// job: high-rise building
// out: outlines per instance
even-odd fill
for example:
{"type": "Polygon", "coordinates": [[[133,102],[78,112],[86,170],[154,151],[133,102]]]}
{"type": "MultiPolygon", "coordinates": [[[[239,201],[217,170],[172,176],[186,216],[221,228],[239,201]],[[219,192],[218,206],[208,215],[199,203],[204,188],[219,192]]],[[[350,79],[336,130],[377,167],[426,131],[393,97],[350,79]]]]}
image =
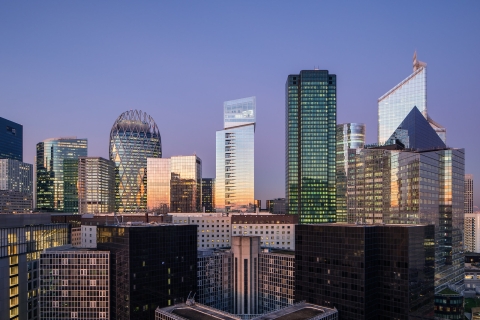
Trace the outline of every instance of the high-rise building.
{"type": "Polygon", "coordinates": [[[18,160],[8,159],[0,159],[0,213],[21,213],[30,212],[33,208],[32,198],[33,186],[33,172],[31,164],[24,163],[18,160]]]}
{"type": "Polygon", "coordinates": [[[336,221],[336,186],[335,177],[336,155],[336,75],[332,74],[325,70],[303,70],[299,74],[289,75],[286,84],[286,149],[286,190],[287,214],[300,214],[300,223],[323,223],[336,221]]]}
{"type": "Polygon", "coordinates": [[[147,204],[148,210],[160,213],[175,212],[202,212],[202,165],[201,160],[197,155],[191,156],[174,156],[169,159],[159,158],[147,158],[147,204]]]}
{"type": "Polygon", "coordinates": [[[110,299],[110,255],[108,251],[101,251],[79,248],[75,248],[70,245],[46,249],[40,256],[40,279],[39,283],[40,291],[39,305],[40,309],[40,319],[60,320],[67,319],[110,319],[109,313],[110,299]]]}
{"type": "Polygon", "coordinates": [[[224,130],[216,131],[216,181],[215,198],[216,212],[254,212],[254,138],[256,115],[256,97],[249,97],[249,98],[227,101],[224,104],[224,130]]]}
{"type": "Polygon", "coordinates": [[[116,203],[116,211],[121,212],[132,212],[145,211],[147,207],[147,158],[162,158],[161,137],[158,128],[152,117],[145,113],[139,110],[131,110],[123,113],[117,118],[110,132],[110,143],[109,148],[110,160],[115,161],[116,179],[115,191],[116,203]]]}
{"type": "Polygon", "coordinates": [[[78,198],[76,186],[76,181],[78,177],[78,158],[82,156],[87,156],[87,139],[78,139],[74,137],[58,138],[48,139],[37,144],[36,149],[36,205],[38,209],[55,212],[78,212],[78,198]]]}
{"type": "Polygon", "coordinates": [[[20,161],[23,161],[23,126],[19,124],[1,117],[0,118],[0,159],[12,159],[20,161]]]}
{"type": "Polygon", "coordinates": [[[473,207],[473,175],[471,174],[465,174],[464,193],[464,200],[465,208],[464,210],[465,214],[472,213],[474,212],[473,207]]]}
{"type": "Polygon", "coordinates": [[[295,301],[304,301],[338,309],[341,319],[349,320],[388,319],[433,319],[435,254],[434,245],[434,227],[430,225],[378,225],[374,226],[349,224],[319,224],[315,225],[298,225],[296,229],[295,274],[295,301]]]}
{"type": "Polygon", "coordinates": [[[444,143],[446,142],[446,129],[441,126],[429,117],[427,111],[427,72],[426,63],[419,61],[415,52],[413,58],[413,73],[400,83],[378,99],[378,142],[381,146],[386,142],[413,108],[417,107],[422,114],[444,143]]]}
{"type": "Polygon", "coordinates": [[[202,178],[202,207],[205,213],[211,213],[215,212],[215,179],[213,178],[202,178]]]}
{"type": "Polygon", "coordinates": [[[50,214],[37,214],[0,214],[0,237],[1,241],[0,248],[0,319],[28,319],[39,320],[39,293],[40,283],[39,260],[41,252],[48,248],[69,244],[69,224],[50,224],[50,214]]]}
{"type": "Polygon", "coordinates": [[[271,213],[276,214],[286,214],[286,202],[285,198],[274,198],[276,199],[268,200],[266,202],[266,210],[271,213]]]}
{"type": "Polygon", "coordinates": [[[480,253],[480,212],[476,212],[472,213],[465,213],[464,224],[464,238],[465,252],[471,252],[480,253]]]}
{"type": "Polygon", "coordinates": [[[378,149],[358,149],[349,151],[348,198],[348,222],[353,223],[362,223],[373,224],[377,223],[398,224],[435,224],[435,262],[436,266],[435,283],[435,288],[437,292],[450,285],[457,286],[460,291],[463,286],[463,247],[462,236],[464,228],[464,203],[463,199],[464,155],[464,149],[449,149],[413,152],[409,151],[378,149]]]}
{"type": "Polygon", "coordinates": [[[110,252],[111,264],[110,288],[111,298],[110,318],[120,320],[134,320],[153,319],[156,307],[164,307],[185,301],[190,292],[196,292],[197,284],[197,265],[196,226],[190,225],[168,225],[128,223],[119,225],[97,226],[97,249],[110,252]]]}
{"type": "Polygon", "coordinates": [[[345,123],[337,125],[336,142],[336,188],[337,192],[336,205],[336,213],[337,211],[336,220],[338,222],[347,222],[347,183],[348,161],[348,149],[359,149],[364,147],[365,143],[365,125],[360,123],[345,123]]]}
{"type": "Polygon", "coordinates": [[[115,162],[99,157],[80,157],[78,161],[78,204],[79,208],[78,212],[81,214],[88,213],[105,213],[114,212],[115,208],[115,162]]]}

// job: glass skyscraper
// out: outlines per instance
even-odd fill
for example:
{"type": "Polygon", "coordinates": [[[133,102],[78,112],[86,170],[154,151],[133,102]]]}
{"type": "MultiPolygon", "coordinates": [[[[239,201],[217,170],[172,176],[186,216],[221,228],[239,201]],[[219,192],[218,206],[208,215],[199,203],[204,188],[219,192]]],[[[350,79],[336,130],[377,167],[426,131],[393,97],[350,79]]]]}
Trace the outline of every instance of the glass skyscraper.
{"type": "Polygon", "coordinates": [[[300,214],[300,223],[323,223],[336,221],[336,184],[335,180],[336,160],[336,76],[325,70],[303,70],[299,74],[289,75],[286,84],[286,138],[286,156],[286,188],[287,214],[300,214]]]}
{"type": "Polygon", "coordinates": [[[89,213],[109,213],[114,212],[115,208],[115,162],[99,157],[80,157],[78,161],[78,198],[79,212],[80,214],[89,213]]]}
{"type": "Polygon", "coordinates": [[[439,136],[445,144],[446,138],[446,130],[428,116],[427,109],[427,74],[426,63],[417,60],[416,51],[413,58],[413,73],[400,83],[378,99],[378,142],[380,145],[385,144],[390,137],[400,124],[415,106],[419,110],[439,136]]]}
{"type": "Polygon", "coordinates": [[[224,130],[216,131],[216,179],[215,200],[216,212],[254,212],[254,139],[256,115],[256,97],[249,97],[249,98],[227,101],[224,104],[224,130]]]}
{"type": "Polygon", "coordinates": [[[43,210],[61,212],[74,212],[76,188],[76,178],[78,175],[78,157],[87,156],[87,139],[77,139],[75,136],[70,138],[58,138],[48,139],[37,144],[36,157],[36,188],[37,208],[43,210]]]}
{"type": "Polygon", "coordinates": [[[202,170],[201,159],[195,155],[191,156],[174,156],[169,159],[153,158],[147,159],[147,204],[148,210],[154,211],[159,213],[176,212],[201,212],[202,196],[202,170]]]}
{"type": "Polygon", "coordinates": [[[110,159],[115,162],[116,178],[115,192],[116,202],[116,211],[121,212],[132,212],[143,211],[147,209],[147,158],[162,158],[161,137],[158,128],[152,117],[145,113],[139,110],[131,110],[123,113],[116,120],[111,130],[110,137],[110,145],[109,149],[110,159]]]}
{"type": "Polygon", "coordinates": [[[336,179],[337,197],[336,201],[337,213],[337,222],[347,222],[347,183],[348,161],[348,149],[359,149],[364,147],[365,143],[365,125],[360,123],[345,123],[337,125],[336,141],[336,179]]]}
{"type": "Polygon", "coordinates": [[[9,120],[0,117],[0,159],[12,159],[20,161],[23,161],[23,126],[19,124],[9,120]]]}

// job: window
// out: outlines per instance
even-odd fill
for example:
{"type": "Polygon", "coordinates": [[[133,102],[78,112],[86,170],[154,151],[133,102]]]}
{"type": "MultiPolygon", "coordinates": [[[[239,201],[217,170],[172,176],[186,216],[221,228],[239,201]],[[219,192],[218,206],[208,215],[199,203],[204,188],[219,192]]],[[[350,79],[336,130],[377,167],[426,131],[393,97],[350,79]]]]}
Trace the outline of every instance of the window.
{"type": "Polygon", "coordinates": [[[99,314],[99,318],[106,318],[106,312],[100,312],[99,314]]]}
{"type": "Polygon", "coordinates": [[[62,264],[64,265],[68,265],[68,260],[69,259],[65,258],[63,259],[62,260],[62,264]]]}
{"type": "Polygon", "coordinates": [[[80,271],[80,275],[87,275],[87,270],[85,269],[81,269],[80,271]]]}
{"type": "Polygon", "coordinates": [[[57,301],[52,301],[52,307],[59,307],[59,302],[57,301]]]}
{"type": "Polygon", "coordinates": [[[90,308],[96,308],[96,301],[90,301],[90,308]]]}
{"type": "Polygon", "coordinates": [[[71,318],[78,318],[78,313],[76,312],[71,312],[71,318]]]}
{"type": "Polygon", "coordinates": [[[90,286],[96,286],[96,280],[90,280],[90,286]]]}
{"type": "Polygon", "coordinates": [[[59,275],[59,270],[57,269],[52,269],[52,275],[59,275]]]}
{"type": "Polygon", "coordinates": [[[68,280],[62,280],[62,286],[68,286],[68,280]]]}

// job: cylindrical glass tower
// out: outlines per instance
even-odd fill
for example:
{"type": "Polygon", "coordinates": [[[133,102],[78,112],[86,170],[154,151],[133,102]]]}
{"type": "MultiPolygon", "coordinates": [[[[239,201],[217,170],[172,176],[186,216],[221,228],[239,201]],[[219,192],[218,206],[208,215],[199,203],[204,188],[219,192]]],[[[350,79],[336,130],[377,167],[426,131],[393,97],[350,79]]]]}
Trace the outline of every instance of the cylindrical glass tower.
{"type": "Polygon", "coordinates": [[[117,212],[136,212],[145,211],[147,207],[146,175],[147,163],[147,158],[161,158],[162,154],[160,133],[156,124],[151,116],[139,110],[132,110],[122,113],[116,120],[111,130],[110,136],[109,155],[111,160],[115,162],[116,178],[115,191],[116,203],[115,208],[117,212]]]}
{"type": "Polygon", "coordinates": [[[361,123],[346,123],[342,124],[338,124],[336,132],[336,181],[337,197],[336,201],[337,211],[337,223],[347,223],[347,185],[348,163],[348,149],[359,149],[364,148],[365,142],[365,125],[361,123]]]}

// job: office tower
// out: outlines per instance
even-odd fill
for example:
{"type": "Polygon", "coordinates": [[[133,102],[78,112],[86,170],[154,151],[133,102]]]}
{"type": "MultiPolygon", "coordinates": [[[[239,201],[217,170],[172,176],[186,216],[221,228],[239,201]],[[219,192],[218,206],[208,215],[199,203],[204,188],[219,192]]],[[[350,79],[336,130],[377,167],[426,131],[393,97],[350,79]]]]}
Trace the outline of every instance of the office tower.
{"type": "Polygon", "coordinates": [[[147,158],[147,209],[158,213],[177,212],[202,212],[202,163],[200,158],[195,155],[190,156],[174,156],[169,159],[151,158],[147,158]]]}
{"type": "Polygon", "coordinates": [[[285,198],[274,198],[276,199],[268,200],[266,202],[266,210],[271,213],[276,214],[286,214],[286,203],[285,198]]]}
{"type": "Polygon", "coordinates": [[[254,212],[254,138],[256,115],[256,97],[249,97],[249,98],[227,101],[224,104],[224,130],[216,131],[216,187],[215,198],[216,212],[254,212]]]}
{"type": "Polygon", "coordinates": [[[435,288],[437,292],[450,285],[456,286],[460,290],[463,285],[463,250],[462,235],[464,228],[464,202],[463,198],[464,170],[464,149],[449,149],[425,151],[411,151],[376,149],[356,150],[349,151],[348,198],[348,216],[349,222],[402,224],[435,224],[436,263],[435,288]]]}
{"type": "Polygon", "coordinates": [[[64,199],[63,208],[63,212],[70,213],[79,213],[78,202],[78,158],[76,159],[65,159],[63,162],[63,190],[64,188],[63,195],[64,199]]]}
{"type": "Polygon", "coordinates": [[[147,176],[146,172],[147,168],[147,158],[162,158],[161,140],[160,133],[156,124],[151,116],[139,110],[131,110],[123,113],[117,118],[110,132],[110,141],[109,150],[110,160],[115,161],[116,179],[115,191],[116,203],[116,207],[115,211],[122,212],[132,212],[145,211],[147,208],[147,176]]]}
{"type": "Polygon", "coordinates": [[[40,310],[40,319],[60,320],[67,319],[110,319],[109,312],[110,290],[110,255],[108,251],[101,251],[77,248],[68,245],[48,249],[40,254],[40,296],[39,300],[40,310]]]}
{"type": "Polygon", "coordinates": [[[0,319],[39,319],[38,299],[39,295],[39,262],[40,254],[44,249],[69,244],[69,226],[65,224],[50,224],[50,214],[38,214],[0,214],[0,237],[1,241],[0,250],[0,319]]]}
{"type": "Polygon", "coordinates": [[[319,225],[298,225],[296,229],[295,274],[295,301],[302,300],[331,308],[335,307],[343,319],[365,320],[370,319],[433,319],[435,254],[434,247],[434,227],[430,225],[414,225],[406,226],[379,225],[375,226],[344,224],[321,224],[319,225]]]}
{"type": "Polygon", "coordinates": [[[21,161],[23,161],[23,126],[19,124],[1,117],[0,118],[0,159],[11,159],[21,161]]]}
{"type": "Polygon", "coordinates": [[[97,249],[110,252],[111,263],[111,306],[110,313],[112,319],[123,320],[134,320],[153,319],[156,307],[165,307],[185,300],[190,292],[196,292],[197,283],[197,263],[196,226],[190,225],[168,225],[128,223],[119,225],[97,226],[97,249]]]}
{"type": "Polygon", "coordinates": [[[480,212],[476,212],[472,213],[465,213],[464,224],[464,243],[466,252],[473,252],[480,253],[480,212]]]}
{"type": "Polygon", "coordinates": [[[107,213],[115,211],[115,162],[99,157],[80,157],[78,161],[78,198],[79,214],[92,213],[107,213]]]}
{"type": "Polygon", "coordinates": [[[325,70],[303,70],[299,74],[289,75],[286,84],[286,178],[286,190],[287,214],[300,214],[300,223],[316,223],[335,222],[336,216],[336,188],[335,184],[336,140],[336,75],[332,74],[325,70]]]}
{"type": "Polygon", "coordinates": [[[75,183],[75,161],[81,156],[87,156],[87,139],[78,139],[74,137],[58,138],[48,139],[37,144],[36,149],[36,200],[38,209],[55,212],[65,212],[65,210],[72,212],[76,206],[72,202],[68,202],[65,208],[65,198],[69,201],[74,201],[76,189],[72,183],[75,183]],[[67,184],[65,184],[64,173],[67,172],[67,184]]]}
{"type": "Polygon", "coordinates": [[[207,213],[211,213],[215,212],[215,179],[211,178],[202,178],[202,207],[204,212],[207,213]]]}
{"type": "Polygon", "coordinates": [[[464,200],[465,208],[464,210],[465,214],[471,213],[475,212],[473,210],[473,175],[471,174],[465,174],[464,193],[464,200]]]}
{"type": "Polygon", "coordinates": [[[411,110],[416,106],[444,143],[446,143],[446,129],[441,126],[429,117],[427,111],[427,74],[426,63],[417,60],[417,56],[415,51],[413,58],[413,73],[400,83],[378,99],[378,143],[381,145],[385,143],[411,110]]]}
{"type": "Polygon", "coordinates": [[[32,199],[33,183],[32,185],[33,172],[31,164],[24,163],[18,160],[8,159],[0,159],[0,213],[21,213],[30,212],[33,208],[32,199]]]}
{"type": "Polygon", "coordinates": [[[347,183],[348,161],[348,149],[359,149],[364,147],[365,143],[365,125],[360,123],[344,123],[336,126],[336,191],[337,195],[336,200],[336,209],[337,213],[336,217],[336,221],[340,223],[343,222],[347,222],[347,183]]]}
{"type": "MultiPolygon", "coordinates": [[[[464,292],[460,293],[450,289],[451,288],[445,288],[440,292],[435,294],[435,320],[448,319],[463,319],[466,317],[464,311],[464,292]]],[[[470,319],[475,320],[473,317],[470,319]]],[[[472,309],[472,315],[473,313],[473,307],[472,309]]]]}

